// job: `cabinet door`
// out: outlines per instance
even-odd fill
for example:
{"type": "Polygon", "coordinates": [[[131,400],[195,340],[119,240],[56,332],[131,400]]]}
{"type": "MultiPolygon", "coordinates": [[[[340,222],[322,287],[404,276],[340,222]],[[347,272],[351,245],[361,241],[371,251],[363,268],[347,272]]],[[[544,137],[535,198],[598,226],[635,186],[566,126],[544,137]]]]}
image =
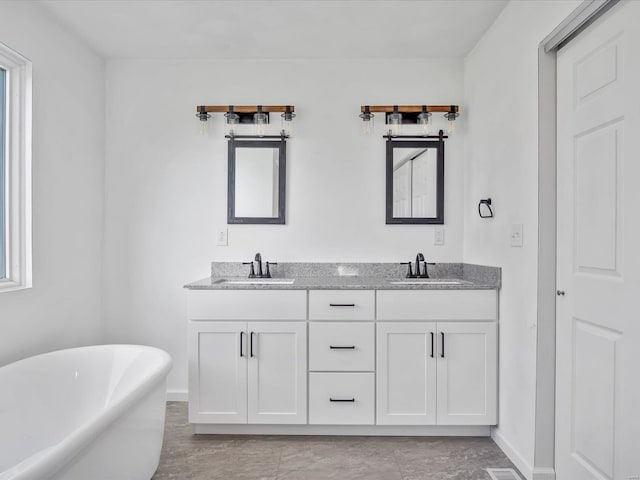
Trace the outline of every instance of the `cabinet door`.
{"type": "Polygon", "coordinates": [[[428,425],[436,423],[436,367],[435,348],[436,324],[424,322],[409,323],[397,322],[377,323],[377,425],[428,425]]]}
{"type": "Polygon", "coordinates": [[[190,322],[189,330],[189,421],[193,423],[247,423],[247,352],[246,323],[242,322],[190,322]]]}
{"type": "Polygon", "coordinates": [[[249,348],[248,371],[248,424],[307,424],[307,322],[249,322],[248,327],[249,348]]]}
{"type": "Polygon", "coordinates": [[[441,425],[496,425],[497,355],[496,341],[497,327],[496,322],[463,322],[455,323],[439,322],[438,327],[437,347],[438,352],[437,365],[437,423],[441,425]]]}

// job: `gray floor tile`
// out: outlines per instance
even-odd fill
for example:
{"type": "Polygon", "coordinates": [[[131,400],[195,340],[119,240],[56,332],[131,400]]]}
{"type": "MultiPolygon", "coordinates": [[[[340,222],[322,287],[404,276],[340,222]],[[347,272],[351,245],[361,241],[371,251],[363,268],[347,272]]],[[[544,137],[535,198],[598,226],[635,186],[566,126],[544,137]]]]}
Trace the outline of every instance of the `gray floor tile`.
{"type": "Polygon", "coordinates": [[[152,480],[409,480],[488,480],[487,467],[514,467],[489,437],[375,437],[315,436],[272,436],[194,435],[192,427],[188,422],[186,402],[168,402],[166,429],[160,465],[152,480]]]}

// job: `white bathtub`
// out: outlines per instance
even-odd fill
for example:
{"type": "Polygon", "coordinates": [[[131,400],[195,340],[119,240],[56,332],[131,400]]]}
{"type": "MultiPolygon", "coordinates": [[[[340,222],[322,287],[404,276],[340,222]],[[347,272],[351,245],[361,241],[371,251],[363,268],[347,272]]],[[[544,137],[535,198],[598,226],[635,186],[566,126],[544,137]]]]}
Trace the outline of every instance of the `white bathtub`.
{"type": "Polygon", "coordinates": [[[149,480],[157,468],[162,443],[165,413],[166,377],[171,367],[171,358],[164,351],[150,347],[127,345],[109,345],[69,349],[36,356],[0,368],[0,480],[149,480]]]}

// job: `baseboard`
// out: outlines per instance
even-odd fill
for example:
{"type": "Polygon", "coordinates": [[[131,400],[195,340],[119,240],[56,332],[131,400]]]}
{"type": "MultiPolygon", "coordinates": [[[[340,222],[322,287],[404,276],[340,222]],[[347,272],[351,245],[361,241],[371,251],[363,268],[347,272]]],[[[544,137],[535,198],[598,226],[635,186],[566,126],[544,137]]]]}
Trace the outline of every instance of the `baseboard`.
{"type": "Polygon", "coordinates": [[[511,461],[527,480],[541,480],[548,477],[534,477],[533,468],[517,450],[508,442],[497,428],[492,428],[491,433],[492,439],[511,461]]]}
{"type": "Polygon", "coordinates": [[[313,425],[305,424],[277,425],[213,424],[194,424],[194,433],[199,434],[270,435],[322,435],[373,436],[490,436],[490,426],[397,426],[375,425],[313,425]]]}
{"type": "Polygon", "coordinates": [[[556,478],[555,470],[552,468],[543,468],[537,467],[533,469],[533,473],[532,480],[555,480],[556,478]]]}
{"type": "Polygon", "coordinates": [[[169,390],[167,391],[166,400],[169,401],[180,401],[184,402],[188,401],[188,391],[186,390],[169,390]]]}

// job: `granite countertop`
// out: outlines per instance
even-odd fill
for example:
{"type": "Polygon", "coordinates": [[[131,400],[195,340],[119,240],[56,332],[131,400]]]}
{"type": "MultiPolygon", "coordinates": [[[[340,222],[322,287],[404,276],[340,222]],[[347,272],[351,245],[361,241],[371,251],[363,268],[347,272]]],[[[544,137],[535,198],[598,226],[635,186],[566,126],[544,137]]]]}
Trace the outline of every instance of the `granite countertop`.
{"type": "Polygon", "coordinates": [[[240,283],[233,282],[248,282],[246,268],[235,262],[213,262],[211,276],[188,284],[183,287],[193,290],[303,290],[340,289],[389,290],[488,290],[499,289],[501,285],[501,268],[458,263],[443,263],[428,267],[430,279],[405,279],[406,267],[395,263],[361,264],[350,263],[282,263],[272,268],[272,279],[262,279],[263,284],[240,283]],[[287,284],[279,283],[284,279],[294,279],[293,283],[287,284]],[[415,283],[390,283],[392,282],[417,282],[415,283]]]}

